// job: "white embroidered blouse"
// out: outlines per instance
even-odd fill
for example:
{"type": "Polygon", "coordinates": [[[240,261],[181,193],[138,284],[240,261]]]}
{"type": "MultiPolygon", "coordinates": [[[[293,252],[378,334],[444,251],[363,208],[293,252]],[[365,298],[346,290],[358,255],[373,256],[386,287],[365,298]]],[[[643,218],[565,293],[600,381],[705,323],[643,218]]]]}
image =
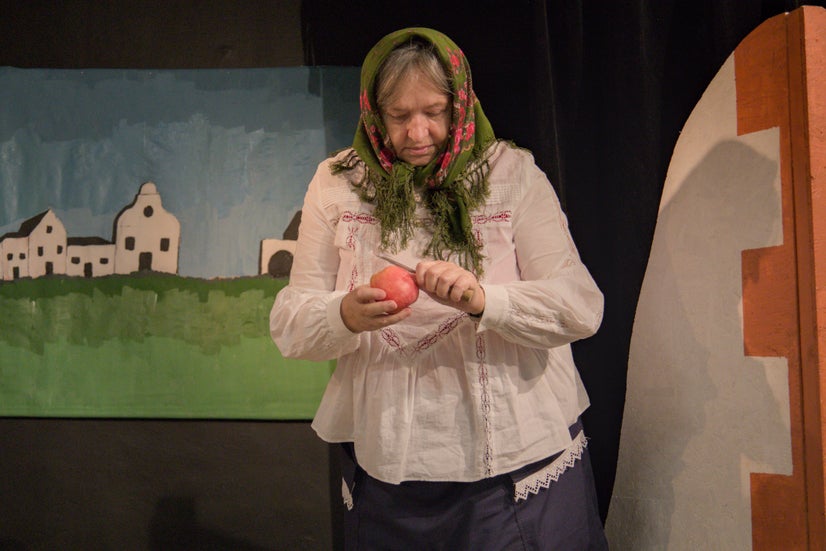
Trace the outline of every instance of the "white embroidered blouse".
{"type": "MultiPolygon", "coordinates": [[[[391,483],[413,480],[442,481],[472,481],[509,472],[572,446],[568,428],[590,403],[573,361],[569,343],[593,335],[602,321],[603,297],[578,255],[553,188],[528,152],[499,141],[490,157],[490,196],[485,206],[471,214],[473,230],[484,244],[485,261],[482,282],[487,303],[481,320],[434,302],[422,292],[409,318],[384,330],[354,334],[345,327],[339,313],[341,298],[387,264],[373,253],[379,250],[380,230],[371,205],[361,201],[348,182],[356,174],[330,174],[329,159],[321,163],[307,190],[289,284],[278,293],[270,317],[270,332],[283,356],[313,360],[339,359],[311,427],[327,442],[353,442],[359,465],[373,477],[391,483]]],[[[414,267],[429,237],[420,227],[408,247],[394,256],[414,267]]],[[[424,221],[429,213],[421,206],[416,213],[424,221]]]]}

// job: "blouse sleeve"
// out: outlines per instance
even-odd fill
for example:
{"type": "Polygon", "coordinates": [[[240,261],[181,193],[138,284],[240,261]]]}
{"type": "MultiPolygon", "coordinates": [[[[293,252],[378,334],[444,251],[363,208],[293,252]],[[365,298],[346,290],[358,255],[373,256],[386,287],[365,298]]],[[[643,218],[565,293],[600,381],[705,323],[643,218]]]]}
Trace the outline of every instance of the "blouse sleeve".
{"type": "Polygon", "coordinates": [[[485,311],[479,325],[479,330],[493,330],[507,340],[525,346],[543,348],[559,346],[594,335],[601,323],[603,312],[603,295],[581,261],[568,229],[567,219],[561,208],[557,197],[545,174],[528,157],[523,165],[521,189],[522,193],[514,208],[513,219],[513,238],[521,280],[503,284],[484,284],[486,299],[485,311]]]}
{"type": "Polygon", "coordinates": [[[336,280],[340,257],[334,241],[336,220],[335,214],[324,207],[322,180],[329,177],[329,167],[323,162],[311,181],[305,196],[295,253],[288,285],[278,292],[270,314],[270,334],[284,357],[320,361],[334,359],[357,349],[359,344],[359,336],[344,325],[340,315],[340,303],[346,291],[335,291],[336,280]]]}

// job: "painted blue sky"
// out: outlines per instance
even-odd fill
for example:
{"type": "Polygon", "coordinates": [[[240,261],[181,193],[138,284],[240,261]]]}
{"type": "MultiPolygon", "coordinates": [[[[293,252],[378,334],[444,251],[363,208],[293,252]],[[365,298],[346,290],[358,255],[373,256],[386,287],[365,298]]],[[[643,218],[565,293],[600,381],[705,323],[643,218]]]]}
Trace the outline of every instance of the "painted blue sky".
{"type": "Polygon", "coordinates": [[[154,181],[166,208],[181,221],[180,275],[192,277],[232,277],[257,274],[260,239],[272,237],[279,238],[301,204],[307,184],[322,158],[351,142],[358,115],[358,69],[349,67],[298,67],[266,69],[148,71],[144,70],[55,70],[0,68],[0,235],[17,230],[24,220],[53,207],[71,237],[99,236],[111,241],[114,219],[121,209],[132,202],[143,182],[154,181]]]}

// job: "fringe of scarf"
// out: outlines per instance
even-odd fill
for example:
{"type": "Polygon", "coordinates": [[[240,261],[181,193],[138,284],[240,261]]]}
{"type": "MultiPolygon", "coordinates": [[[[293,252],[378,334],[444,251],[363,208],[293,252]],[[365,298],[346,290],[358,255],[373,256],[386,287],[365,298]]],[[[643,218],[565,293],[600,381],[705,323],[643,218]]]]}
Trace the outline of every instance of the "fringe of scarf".
{"type": "Polygon", "coordinates": [[[421,196],[423,204],[431,215],[431,220],[426,221],[426,228],[432,237],[422,254],[440,260],[452,260],[480,278],[483,272],[482,244],[473,233],[469,213],[483,205],[489,194],[488,176],[490,169],[488,160],[496,140],[485,146],[481,154],[470,162],[453,182],[431,188],[424,183],[424,175],[409,165],[396,163],[391,178],[372,170],[363,161],[355,150],[350,150],[346,156],[331,165],[331,173],[349,172],[357,167],[363,168],[361,178],[350,183],[362,200],[375,206],[374,214],[381,224],[381,246],[384,251],[396,252],[405,247],[412,237],[417,221],[415,215],[417,189],[421,196]]]}

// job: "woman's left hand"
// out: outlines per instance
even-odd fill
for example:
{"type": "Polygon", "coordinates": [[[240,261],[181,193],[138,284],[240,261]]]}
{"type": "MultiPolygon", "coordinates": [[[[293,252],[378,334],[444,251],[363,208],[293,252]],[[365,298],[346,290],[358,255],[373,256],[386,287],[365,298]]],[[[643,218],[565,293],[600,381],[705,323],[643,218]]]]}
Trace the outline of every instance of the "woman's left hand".
{"type": "Polygon", "coordinates": [[[442,304],[453,307],[470,314],[479,315],[485,310],[485,293],[474,274],[455,264],[450,262],[434,260],[417,263],[415,276],[419,287],[433,299],[442,304]],[[462,296],[470,292],[469,301],[462,296]]]}

